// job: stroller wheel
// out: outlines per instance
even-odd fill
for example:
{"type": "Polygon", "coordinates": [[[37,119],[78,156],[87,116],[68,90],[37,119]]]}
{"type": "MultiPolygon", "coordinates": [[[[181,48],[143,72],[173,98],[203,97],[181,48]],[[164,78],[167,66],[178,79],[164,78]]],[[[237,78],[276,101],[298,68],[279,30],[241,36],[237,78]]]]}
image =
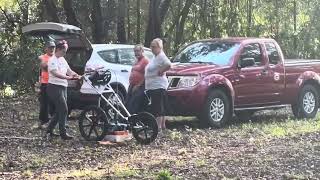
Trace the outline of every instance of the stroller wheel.
{"type": "Polygon", "coordinates": [[[97,106],[87,106],[83,111],[80,116],[79,123],[79,130],[82,136],[85,140],[92,141],[98,141],[102,140],[105,136],[107,132],[107,128],[109,121],[103,109],[97,106]]]}
{"type": "Polygon", "coordinates": [[[129,120],[132,124],[132,133],[135,138],[139,143],[144,144],[149,144],[155,140],[157,136],[158,132],[158,126],[155,117],[149,113],[145,112],[143,112],[136,115],[131,116],[129,119],[129,120]]]}

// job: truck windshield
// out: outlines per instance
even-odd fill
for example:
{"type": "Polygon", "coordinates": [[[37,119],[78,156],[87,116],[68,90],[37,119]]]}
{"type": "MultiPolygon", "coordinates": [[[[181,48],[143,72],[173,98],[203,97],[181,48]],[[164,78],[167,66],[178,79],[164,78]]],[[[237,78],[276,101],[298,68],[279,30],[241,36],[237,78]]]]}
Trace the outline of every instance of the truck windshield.
{"type": "Polygon", "coordinates": [[[173,61],[173,62],[188,63],[204,63],[221,65],[225,65],[229,64],[230,59],[238,49],[240,45],[239,43],[231,42],[225,42],[209,41],[207,42],[200,42],[192,44],[184,49],[184,50],[177,55],[173,61]]]}

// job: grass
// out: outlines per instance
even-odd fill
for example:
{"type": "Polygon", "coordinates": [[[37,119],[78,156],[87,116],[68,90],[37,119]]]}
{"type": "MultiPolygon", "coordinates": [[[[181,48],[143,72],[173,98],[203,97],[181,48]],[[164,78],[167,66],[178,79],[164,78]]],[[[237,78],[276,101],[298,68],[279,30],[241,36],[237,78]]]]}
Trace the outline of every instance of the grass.
{"type": "Polygon", "coordinates": [[[170,171],[165,169],[166,170],[162,170],[157,173],[156,179],[159,180],[173,180],[174,178],[171,173],[170,171]]]}
{"type": "Polygon", "coordinates": [[[33,175],[32,171],[28,169],[29,170],[26,170],[22,172],[22,176],[25,178],[29,178],[33,176],[33,175]]]}
{"type": "Polygon", "coordinates": [[[289,119],[279,122],[275,120],[270,123],[271,122],[248,123],[241,125],[240,128],[242,133],[247,134],[250,132],[257,132],[263,136],[266,137],[273,137],[280,138],[290,136],[294,136],[300,134],[310,133],[320,131],[320,119],[319,117],[315,119],[305,120],[299,120],[293,119],[287,118],[289,119]]]}
{"type": "Polygon", "coordinates": [[[114,175],[117,177],[131,177],[136,176],[138,175],[138,171],[127,166],[129,165],[125,164],[115,164],[112,168],[114,172],[114,175]]]}
{"type": "Polygon", "coordinates": [[[77,178],[87,178],[94,179],[92,178],[96,179],[101,178],[103,175],[104,174],[99,171],[92,170],[86,169],[82,169],[84,170],[75,170],[71,172],[70,172],[68,176],[70,177],[77,178]]]}
{"type": "Polygon", "coordinates": [[[27,167],[33,169],[39,168],[40,167],[44,165],[48,162],[48,160],[37,155],[33,154],[32,154],[29,159],[30,159],[30,162],[29,162],[27,167]]]}

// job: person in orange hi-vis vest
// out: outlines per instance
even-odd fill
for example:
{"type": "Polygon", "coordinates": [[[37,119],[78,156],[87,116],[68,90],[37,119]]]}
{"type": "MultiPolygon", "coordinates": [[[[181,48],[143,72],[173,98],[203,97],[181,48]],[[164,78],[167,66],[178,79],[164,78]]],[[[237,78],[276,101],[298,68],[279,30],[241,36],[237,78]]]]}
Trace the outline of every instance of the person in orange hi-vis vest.
{"type": "Polygon", "coordinates": [[[50,101],[46,91],[49,78],[48,69],[48,60],[51,58],[55,51],[55,43],[52,41],[48,41],[45,45],[45,54],[39,56],[40,64],[40,75],[39,79],[41,84],[40,89],[40,95],[39,99],[40,103],[39,124],[39,128],[45,128],[45,124],[49,122],[49,113],[52,117],[54,110],[54,106],[52,102],[50,101]]]}

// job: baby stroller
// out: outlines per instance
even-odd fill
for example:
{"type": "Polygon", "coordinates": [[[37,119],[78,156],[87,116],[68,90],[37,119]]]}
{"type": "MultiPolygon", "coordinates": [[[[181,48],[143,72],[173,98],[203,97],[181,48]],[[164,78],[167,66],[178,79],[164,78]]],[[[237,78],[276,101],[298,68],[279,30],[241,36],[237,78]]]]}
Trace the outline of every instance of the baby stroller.
{"type": "Polygon", "coordinates": [[[136,114],[130,114],[126,108],[109,83],[111,79],[111,72],[108,70],[97,70],[93,71],[87,72],[83,75],[83,83],[88,83],[97,93],[97,94],[106,105],[103,109],[100,104],[96,105],[92,105],[85,107],[80,116],[79,121],[79,129],[81,134],[85,140],[92,141],[99,141],[103,139],[107,134],[112,132],[117,131],[127,130],[131,132],[133,136],[139,143],[144,144],[148,144],[152,142],[156,139],[158,132],[158,128],[156,120],[154,116],[149,113],[145,112],[140,113],[136,114]],[[115,95],[117,103],[111,102],[105,96],[105,94],[111,94],[115,95]],[[100,91],[100,87],[103,87],[104,91],[100,91]]]}

